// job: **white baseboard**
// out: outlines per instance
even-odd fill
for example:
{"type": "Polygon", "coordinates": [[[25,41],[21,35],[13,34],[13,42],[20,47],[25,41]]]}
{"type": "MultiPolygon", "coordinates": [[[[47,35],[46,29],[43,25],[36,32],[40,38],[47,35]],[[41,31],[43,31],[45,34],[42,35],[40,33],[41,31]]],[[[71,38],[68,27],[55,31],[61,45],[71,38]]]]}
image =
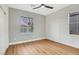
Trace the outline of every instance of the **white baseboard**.
{"type": "Polygon", "coordinates": [[[49,39],[50,40],[56,42],[69,46],[79,49],[79,47],[78,47],[74,45],[61,42],[55,40],[49,39]]]}
{"type": "Polygon", "coordinates": [[[5,49],[5,50],[3,54],[5,55],[5,53],[7,50],[9,46],[9,44],[5,49]]]}
{"type": "Polygon", "coordinates": [[[10,43],[9,45],[21,44],[22,43],[30,42],[40,40],[45,39],[47,38],[43,37],[41,38],[31,39],[23,41],[15,42],[10,43]]]}
{"type": "Polygon", "coordinates": [[[44,37],[40,38],[39,38],[27,40],[23,41],[15,42],[10,43],[9,45],[21,44],[22,43],[30,42],[39,40],[48,39],[59,43],[69,46],[76,48],[78,48],[79,50],[79,47],[76,47],[76,46],[65,43],[54,40],[44,37]]]}
{"type": "Polygon", "coordinates": [[[9,45],[5,47],[0,51],[0,55],[5,55],[6,50],[8,49],[9,45]]]}

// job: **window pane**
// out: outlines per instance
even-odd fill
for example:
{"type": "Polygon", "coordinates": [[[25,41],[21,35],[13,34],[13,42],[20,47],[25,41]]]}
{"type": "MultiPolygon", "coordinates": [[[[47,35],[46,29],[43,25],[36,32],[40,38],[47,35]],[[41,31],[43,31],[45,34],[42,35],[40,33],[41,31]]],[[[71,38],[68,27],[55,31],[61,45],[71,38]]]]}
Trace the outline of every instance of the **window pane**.
{"type": "Polygon", "coordinates": [[[76,24],[70,24],[70,34],[76,34],[77,33],[77,29],[76,31],[77,27],[76,24]]]}
{"type": "Polygon", "coordinates": [[[74,16],[70,17],[70,24],[76,23],[77,19],[77,16],[74,16]]]}
{"type": "Polygon", "coordinates": [[[79,34],[79,23],[77,23],[77,34],[79,34]]]}

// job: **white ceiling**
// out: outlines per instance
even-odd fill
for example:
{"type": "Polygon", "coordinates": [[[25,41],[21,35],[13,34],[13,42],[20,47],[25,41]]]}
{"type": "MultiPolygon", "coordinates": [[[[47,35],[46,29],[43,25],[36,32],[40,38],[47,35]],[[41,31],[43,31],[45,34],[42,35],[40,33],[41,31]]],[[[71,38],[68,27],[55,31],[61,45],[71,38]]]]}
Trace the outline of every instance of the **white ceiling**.
{"type": "Polygon", "coordinates": [[[70,5],[71,4],[46,4],[46,5],[54,7],[54,9],[43,8],[33,9],[35,7],[39,6],[41,4],[9,4],[8,7],[14,8],[27,11],[39,14],[44,15],[48,15],[56,11],[61,9],[70,5]]]}

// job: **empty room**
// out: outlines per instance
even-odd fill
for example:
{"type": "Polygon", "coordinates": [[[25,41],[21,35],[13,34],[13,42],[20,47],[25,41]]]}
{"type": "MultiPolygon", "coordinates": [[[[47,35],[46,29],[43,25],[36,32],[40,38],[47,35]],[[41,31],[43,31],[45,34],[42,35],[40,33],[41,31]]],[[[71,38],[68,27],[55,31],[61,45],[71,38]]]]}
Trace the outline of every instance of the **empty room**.
{"type": "Polygon", "coordinates": [[[79,55],[79,4],[0,4],[0,55],[79,55]]]}

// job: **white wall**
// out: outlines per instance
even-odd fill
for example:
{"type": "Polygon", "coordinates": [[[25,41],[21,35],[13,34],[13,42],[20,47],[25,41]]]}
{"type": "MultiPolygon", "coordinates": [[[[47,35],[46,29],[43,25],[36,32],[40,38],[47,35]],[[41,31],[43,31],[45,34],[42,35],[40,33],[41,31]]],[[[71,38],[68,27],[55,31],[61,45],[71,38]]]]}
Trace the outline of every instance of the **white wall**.
{"type": "Polygon", "coordinates": [[[10,43],[16,42],[29,40],[38,39],[45,37],[45,27],[44,29],[45,25],[45,17],[42,15],[37,14],[25,11],[17,9],[11,8],[9,8],[9,27],[10,41],[9,39],[10,43]],[[19,19],[20,21],[20,16],[32,17],[33,18],[33,22],[34,26],[33,25],[34,29],[34,30],[32,34],[26,34],[28,33],[22,34],[22,32],[20,32],[20,26],[19,19]]]}
{"type": "Polygon", "coordinates": [[[6,13],[6,14],[5,16],[1,8],[0,9],[0,54],[4,54],[9,45],[8,32],[8,7],[5,5],[0,5],[0,8],[1,6],[6,13]]]}
{"type": "Polygon", "coordinates": [[[47,16],[46,17],[46,33],[48,38],[55,41],[65,44],[78,48],[79,48],[79,35],[70,35],[69,32],[69,24],[68,20],[69,22],[68,18],[68,14],[76,11],[76,12],[79,11],[79,5],[70,5],[70,6],[55,12],[47,16]]]}

